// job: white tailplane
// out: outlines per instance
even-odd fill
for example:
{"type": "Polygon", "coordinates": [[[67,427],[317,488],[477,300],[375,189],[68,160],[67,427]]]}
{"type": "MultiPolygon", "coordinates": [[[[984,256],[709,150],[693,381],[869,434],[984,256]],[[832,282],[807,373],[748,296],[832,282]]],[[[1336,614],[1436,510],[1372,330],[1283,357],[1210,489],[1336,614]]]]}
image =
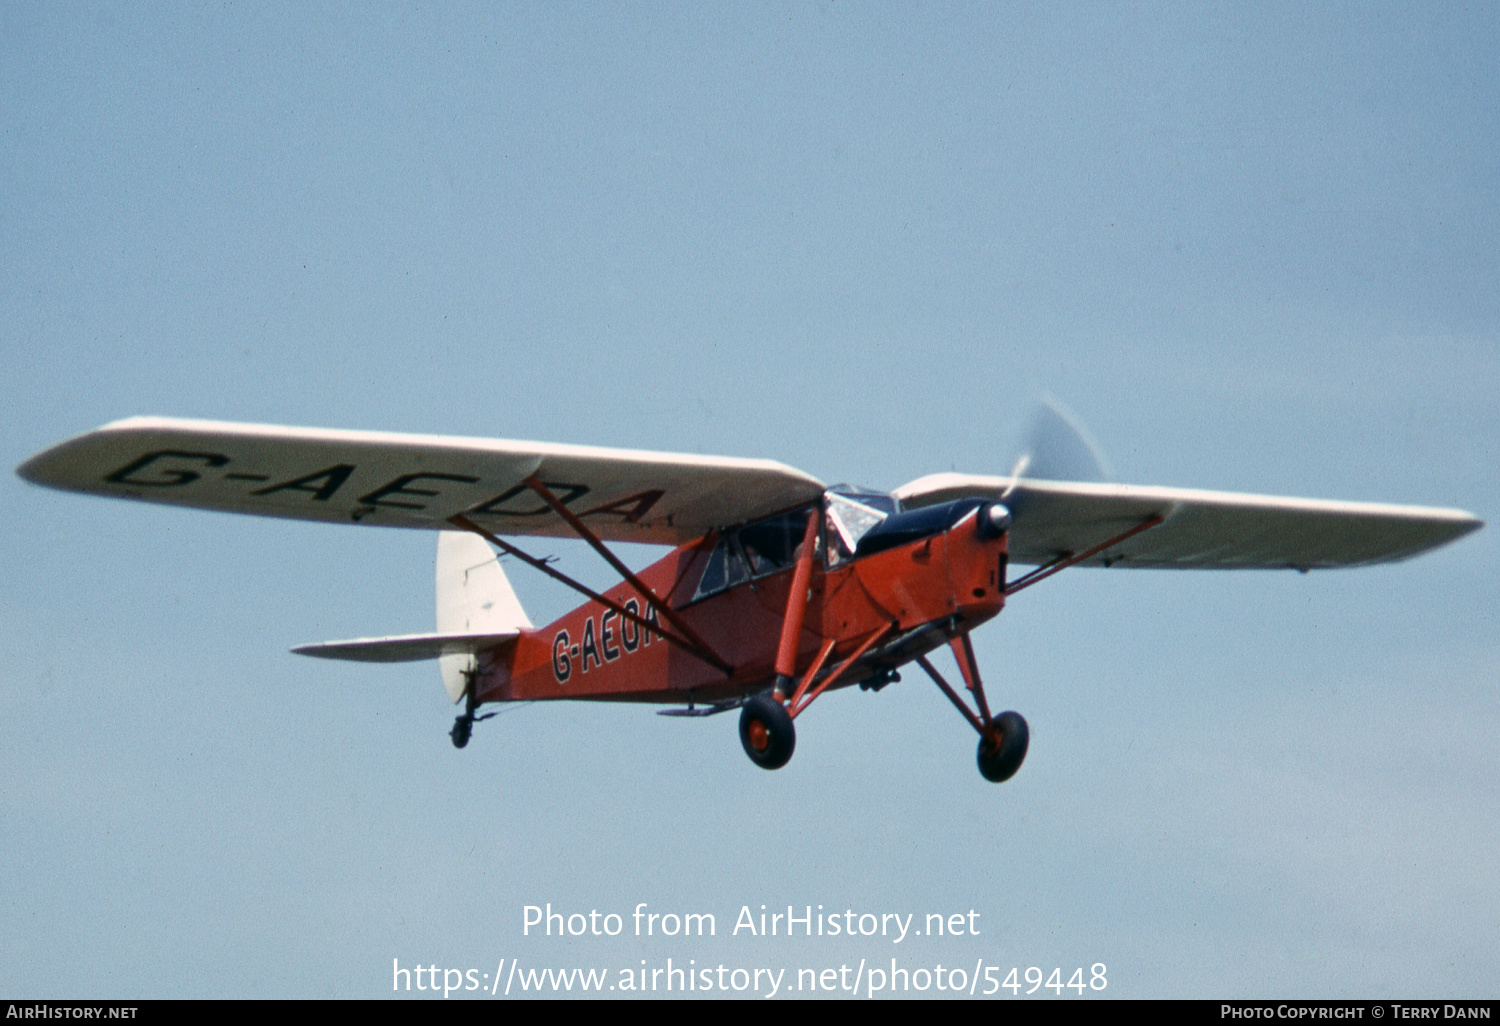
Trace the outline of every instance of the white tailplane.
{"type": "Polygon", "coordinates": [[[463,698],[469,679],[478,666],[478,653],[513,642],[522,630],[532,627],[492,550],[482,538],[463,532],[443,532],[439,535],[436,563],[436,633],[358,639],[299,646],[291,651],[315,657],[371,662],[396,662],[438,659],[445,690],[455,704],[463,698]]]}

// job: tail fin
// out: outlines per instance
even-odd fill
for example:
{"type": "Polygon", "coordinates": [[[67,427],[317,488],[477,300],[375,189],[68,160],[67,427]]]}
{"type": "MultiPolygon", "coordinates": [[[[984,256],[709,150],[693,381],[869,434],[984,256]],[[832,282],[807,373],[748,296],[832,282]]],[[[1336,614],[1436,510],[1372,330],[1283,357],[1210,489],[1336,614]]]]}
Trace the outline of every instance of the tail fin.
{"type": "MultiPolygon", "coordinates": [[[[436,628],[440,635],[495,635],[512,633],[532,626],[509,583],[497,557],[482,538],[467,532],[441,532],[438,541],[436,563],[436,628]]],[[[450,699],[456,702],[463,696],[468,677],[477,667],[477,656],[472,652],[457,652],[441,656],[439,662],[443,682],[450,699]]]]}

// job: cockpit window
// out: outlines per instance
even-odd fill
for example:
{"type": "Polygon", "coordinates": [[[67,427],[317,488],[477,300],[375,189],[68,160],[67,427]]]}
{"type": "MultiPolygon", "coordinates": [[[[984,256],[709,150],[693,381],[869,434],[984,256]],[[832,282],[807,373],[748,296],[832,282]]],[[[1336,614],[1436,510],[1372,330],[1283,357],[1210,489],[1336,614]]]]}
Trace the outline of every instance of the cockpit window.
{"type": "Polygon", "coordinates": [[[790,567],[795,564],[812,509],[804,508],[765,519],[724,534],[711,552],[692,601],[698,600],[725,590],[750,578],[758,578],[790,567]]]}
{"type": "Polygon", "coordinates": [[[751,575],[757,577],[791,566],[795,563],[797,545],[801,544],[810,510],[803,509],[748,525],[738,532],[739,539],[750,566],[751,575]]]}
{"type": "Polygon", "coordinates": [[[748,578],[748,570],[733,534],[721,537],[711,554],[694,596],[694,600],[722,591],[748,578]]]}
{"type": "Polygon", "coordinates": [[[888,515],[901,511],[896,499],[888,494],[846,484],[837,484],[828,489],[831,495],[847,498],[888,515]]]}
{"type": "Polygon", "coordinates": [[[859,540],[865,533],[885,519],[888,513],[876,507],[869,500],[892,502],[886,496],[847,495],[829,492],[825,519],[827,530],[827,563],[832,566],[850,559],[857,549],[859,540]]]}
{"type": "MultiPolygon", "coordinates": [[[[805,507],[758,521],[720,535],[707,560],[692,601],[703,599],[748,580],[760,578],[795,566],[813,508],[805,507]]],[[[887,495],[841,487],[828,491],[823,512],[822,553],[828,566],[836,566],[854,557],[862,536],[900,509],[896,501],[887,495]]]]}

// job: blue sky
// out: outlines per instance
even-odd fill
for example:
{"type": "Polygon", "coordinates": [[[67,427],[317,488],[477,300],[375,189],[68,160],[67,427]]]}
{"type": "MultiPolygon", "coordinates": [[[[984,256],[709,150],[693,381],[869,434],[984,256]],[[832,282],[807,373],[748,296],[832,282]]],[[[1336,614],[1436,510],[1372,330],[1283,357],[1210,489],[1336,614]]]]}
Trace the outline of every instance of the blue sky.
{"type": "MultiPolygon", "coordinates": [[[[1462,507],[1494,520],[1500,384],[1500,31],[1488,6],[1267,5],[1217,12],[1182,6],[821,5],[62,6],[14,3],[0,8],[0,295],[8,465],[68,436],[132,413],[531,439],[778,459],[826,479],[891,488],[930,471],[1008,472],[1035,396],[1055,394],[1087,422],[1126,482],[1462,507]]],[[[972,733],[916,674],[879,693],[827,695],[800,721],[797,758],[772,775],[744,759],[731,716],[686,722],[604,705],[526,706],[484,723],[460,753],[435,667],[337,665],[288,655],[292,644],[431,627],[432,538],[142,507],[46,492],[11,477],[1,483],[0,703],[0,992],[20,996],[384,996],[393,960],[451,968],[696,965],[818,967],[899,957],[907,965],[1108,967],[1108,996],[1408,996],[1489,994],[1500,975],[1497,556],[1493,529],[1406,565],[1314,575],[1071,571],[1023,594],[975,639],[994,701],[1031,721],[1032,752],[1015,780],[995,788],[974,771],[972,733]],[[728,933],[742,905],[883,913],[980,912],[978,937],[754,939],[728,933]],[[523,937],[524,905],[715,913],[719,935],[705,939],[523,937]]],[[[517,566],[511,580],[537,623],[572,606],[571,594],[517,566]]],[[[554,551],[582,575],[608,580],[592,554],[562,543],[554,551]]]]}

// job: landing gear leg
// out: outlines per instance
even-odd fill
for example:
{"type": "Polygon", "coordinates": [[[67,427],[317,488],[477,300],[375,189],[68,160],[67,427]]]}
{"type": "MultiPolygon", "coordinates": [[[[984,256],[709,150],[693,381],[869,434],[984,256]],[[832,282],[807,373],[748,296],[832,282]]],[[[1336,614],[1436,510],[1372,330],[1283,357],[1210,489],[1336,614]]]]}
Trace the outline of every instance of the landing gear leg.
{"type": "Polygon", "coordinates": [[[814,687],[813,683],[836,645],[833,640],[826,641],[789,698],[783,701],[785,676],[778,674],[776,686],[769,692],[751,699],[743,707],[740,725],[741,742],[752,761],[766,770],[780,768],[791,758],[795,744],[793,721],[822,693],[841,679],[877,642],[894,628],[894,623],[886,623],[870,633],[852,653],[835,667],[814,687]]]}
{"type": "MultiPolygon", "coordinates": [[[[799,702],[804,696],[806,687],[793,691],[797,651],[807,604],[816,548],[817,532],[822,516],[820,504],[807,509],[807,517],[783,616],[775,667],[776,675],[773,690],[749,699],[743,706],[739,727],[742,744],[747,754],[756,765],[768,770],[780,769],[791,759],[795,746],[795,732],[792,719],[799,702]],[[793,709],[788,710],[788,698],[793,709]]],[[[818,663],[807,675],[810,681],[833,646],[828,642],[818,663]]]]}
{"type": "Polygon", "coordinates": [[[980,772],[987,780],[997,783],[1010,779],[1019,769],[1026,755],[1029,743],[1029,728],[1024,718],[1018,712],[1006,711],[995,717],[991,716],[969,638],[965,631],[952,639],[951,646],[968,690],[973,694],[977,711],[971,709],[942,677],[925,656],[918,657],[917,662],[932,679],[979,734],[977,761],[980,772]]]}

